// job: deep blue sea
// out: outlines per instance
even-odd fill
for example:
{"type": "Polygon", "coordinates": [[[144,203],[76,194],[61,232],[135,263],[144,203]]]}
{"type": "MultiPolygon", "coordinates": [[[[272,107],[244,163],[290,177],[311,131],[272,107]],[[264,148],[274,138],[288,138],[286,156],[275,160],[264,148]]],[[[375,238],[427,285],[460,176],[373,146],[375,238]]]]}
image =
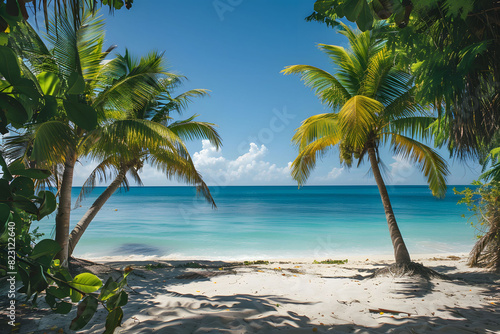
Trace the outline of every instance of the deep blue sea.
{"type": "MultiPolygon", "coordinates": [[[[236,259],[337,257],[351,255],[373,255],[392,254],[392,248],[384,212],[376,186],[307,186],[299,189],[293,186],[236,186],[232,187],[211,187],[218,209],[213,209],[206,201],[196,197],[196,189],[189,187],[134,187],[127,191],[116,192],[108,201],[88,228],[77,247],[73,255],[91,258],[106,256],[151,255],[174,258],[236,259]]],[[[474,242],[474,230],[461,214],[470,215],[464,205],[457,205],[458,196],[453,194],[452,185],[445,199],[435,199],[426,186],[389,186],[389,192],[397,220],[410,252],[416,254],[469,252],[474,242]]],[[[72,211],[72,227],[105,188],[96,188],[79,207],[72,211]]],[[[54,220],[53,216],[40,222],[40,231],[53,236],[54,220]]],[[[73,194],[75,200],[80,189],[74,187],[73,194]]]]}

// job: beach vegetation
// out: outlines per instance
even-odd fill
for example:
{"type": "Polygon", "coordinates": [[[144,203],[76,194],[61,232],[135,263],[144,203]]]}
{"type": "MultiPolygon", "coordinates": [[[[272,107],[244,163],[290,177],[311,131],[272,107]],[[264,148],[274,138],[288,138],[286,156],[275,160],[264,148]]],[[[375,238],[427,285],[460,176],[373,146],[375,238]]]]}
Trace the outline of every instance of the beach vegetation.
{"type": "Polygon", "coordinates": [[[348,259],[342,260],[338,260],[329,259],[321,261],[314,260],[313,263],[314,264],[346,264],[348,263],[348,259]]]}
{"type": "Polygon", "coordinates": [[[206,96],[208,92],[204,89],[193,89],[174,96],[174,90],[182,84],[184,77],[170,73],[167,76],[167,69],[161,55],[153,54],[136,61],[127,51],[124,56],[118,56],[108,63],[108,75],[118,78],[132,76],[143,67],[158,66],[157,72],[164,73],[163,83],[150,94],[148,101],[131,109],[122,111],[122,117],[95,129],[82,144],[87,158],[100,162],[90,175],[83,185],[75,206],[89,193],[94,189],[98,181],[106,181],[111,178],[111,182],[97,198],[73,229],[69,237],[69,255],[71,256],[78,242],[96,215],[115,191],[121,187],[128,190],[129,185],[128,174],[138,184],[143,185],[138,171],[148,162],[168,178],[194,185],[198,191],[213,207],[217,207],[209,189],[195,167],[191,157],[184,143],[186,140],[207,139],[217,149],[223,145],[215,124],[195,120],[199,115],[194,115],[186,119],[174,121],[174,113],[180,114],[187,108],[194,98],[206,96]]]}
{"type": "Polygon", "coordinates": [[[322,22],[333,28],[341,27],[339,19],[343,17],[352,22],[356,22],[360,29],[380,29],[379,21],[385,22],[382,29],[390,31],[388,35],[389,45],[401,55],[397,61],[410,68],[415,78],[417,100],[422,103],[432,105],[440,117],[439,128],[442,138],[441,145],[446,145],[452,155],[461,158],[478,157],[483,146],[490,142],[499,128],[500,120],[499,95],[500,69],[498,62],[500,47],[500,27],[498,23],[498,11],[500,7],[499,2],[486,0],[428,0],[424,1],[396,0],[317,0],[314,5],[314,12],[306,20],[322,22]]]}
{"type": "Polygon", "coordinates": [[[446,162],[435,150],[419,141],[429,139],[432,135],[429,127],[436,119],[429,110],[415,99],[416,89],[413,76],[409,72],[409,68],[398,67],[398,56],[388,47],[386,38],[377,30],[357,32],[341,22],[339,32],[348,38],[350,50],[334,45],[319,44],[319,48],[328,56],[334,65],[336,72],[332,74],[319,68],[307,65],[299,65],[287,66],[282,72],[286,74],[298,74],[307,86],[312,88],[322,103],[333,110],[331,112],[312,116],[302,122],[292,139],[299,152],[292,164],[292,176],[300,187],[306,182],[318,159],[324,156],[334,147],[338,148],[341,163],[350,169],[355,162],[358,167],[363,161],[368,160],[381,197],[393,245],[396,264],[406,265],[412,262],[396,220],[382,174],[381,165],[380,150],[387,146],[397,155],[404,157],[417,166],[425,176],[432,194],[442,198],[446,193],[446,177],[449,172],[446,162]]]}
{"type": "Polygon", "coordinates": [[[458,204],[465,204],[472,215],[467,219],[476,230],[477,241],[469,255],[468,264],[471,266],[480,266],[497,271],[500,270],[500,182],[494,181],[484,183],[480,181],[473,182],[473,188],[467,188],[462,191],[453,190],[462,197],[458,204]]]}
{"type": "Polygon", "coordinates": [[[167,268],[170,267],[162,263],[156,263],[154,264],[147,264],[145,267],[146,270],[151,270],[167,268]]]}
{"type": "Polygon", "coordinates": [[[196,262],[188,262],[186,263],[177,265],[176,267],[179,268],[194,268],[196,269],[207,268],[207,266],[203,264],[196,262]]]}
{"type": "Polygon", "coordinates": [[[246,265],[268,265],[269,263],[269,261],[263,260],[258,260],[254,261],[244,261],[243,264],[246,265]]]}
{"type": "Polygon", "coordinates": [[[54,313],[67,314],[76,306],[77,314],[70,324],[70,329],[79,330],[86,326],[97,310],[99,303],[109,312],[106,318],[106,333],[113,333],[114,329],[121,324],[123,313],[121,307],[127,303],[128,295],[124,290],[127,283],[126,278],[130,271],[126,271],[121,279],[115,281],[110,276],[104,286],[101,280],[96,275],[89,273],[81,273],[73,277],[66,267],[60,266],[60,261],[54,257],[60,250],[60,245],[52,239],[44,239],[37,241],[42,235],[35,230],[30,231],[33,221],[38,221],[49,215],[56,210],[56,196],[50,191],[36,189],[34,181],[39,181],[49,177],[51,172],[45,170],[24,168],[23,164],[19,161],[15,161],[7,165],[4,159],[0,155],[0,164],[2,168],[2,177],[0,181],[0,279],[13,280],[20,283],[9,298],[13,301],[17,293],[25,295],[25,300],[36,307],[38,299],[43,296],[47,304],[54,313]],[[35,180],[26,175],[36,176],[35,180]]]}
{"type": "Polygon", "coordinates": [[[205,138],[219,147],[221,142],[213,124],[196,121],[194,116],[186,120],[173,122],[170,113],[174,111],[180,112],[194,97],[207,95],[205,90],[192,90],[177,96],[171,96],[172,90],[182,82],[183,77],[167,71],[162,53],[152,52],[138,60],[127,52],[112,59],[107,59],[114,47],[104,49],[104,22],[88,11],[77,26],[68,18],[61,17],[57,26],[51,24],[48,29],[48,48],[28,24],[20,24],[19,32],[13,32],[12,44],[20,56],[29,64],[27,68],[34,77],[48,78],[49,84],[44,85],[50,94],[45,100],[45,105],[37,115],[37,122],[19,136],[10,136],[6,141],[12,159],[20,157],[27,164],[52,171],[51,185],[57,188],[59,203],[56,218],[55,238],[61,247],[58,258],[63,266],[68,266],[68,258],[88,225],[113,192],[121,186],[128,187],[127,173],[140,184],[139,171],[145,162],[150,163],[170,178],[174,177],[196,186],[197,190],[214,205],[208,188],[195,168],[182,139],[205,138]],[[70,235],[69,220],[72,206],[71,191],[75,164],[82,159],[98,159],[99,164],[85,185],[84,190],[92,190],[99,176],[102,180],[113,177],[113,182],[98,199],[70,235]]]}

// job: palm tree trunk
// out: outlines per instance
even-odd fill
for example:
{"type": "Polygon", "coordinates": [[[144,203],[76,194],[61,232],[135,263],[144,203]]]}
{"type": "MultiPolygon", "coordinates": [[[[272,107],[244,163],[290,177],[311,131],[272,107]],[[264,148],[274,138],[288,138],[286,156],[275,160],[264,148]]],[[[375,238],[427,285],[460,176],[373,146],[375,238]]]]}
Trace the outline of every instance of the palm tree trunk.
{"type": "Polygon", "coordinates": [[[60,259],[61,266],[68,267],[68,242],[70,221],[71,205],[71,193],[73,180],[74,168],[77,157],[76,151],[71,150],[66,157],[59,196],[59,204],[56,219],[56,231],[55,240],[61,248],[60,252],[56,255],[56,259],[60,259]]]}
{"type": "Polygon", "coordinates": [[[80,220],[75,227],[71,233],[69,237],[69,256],[71,256],[75,247],[83,234],[91,222],[106,202],[111,196],[119,187],[123,181],[130,167],[123,165],[120,169],[119,173],[113,181],[105,190],[94,202],[85,214],[80,220]]]}
{"type": "Polygon", "coordinates": [[[379,168],[375,150],[374,148],[369,148],[368,151],[369,158],[373,174],[375,178],[379,191],[384,208],[388,225],[393,246],[396,263],[407,263],[411,262],[411,259],[396,221],[388,193],[379,168]]]}

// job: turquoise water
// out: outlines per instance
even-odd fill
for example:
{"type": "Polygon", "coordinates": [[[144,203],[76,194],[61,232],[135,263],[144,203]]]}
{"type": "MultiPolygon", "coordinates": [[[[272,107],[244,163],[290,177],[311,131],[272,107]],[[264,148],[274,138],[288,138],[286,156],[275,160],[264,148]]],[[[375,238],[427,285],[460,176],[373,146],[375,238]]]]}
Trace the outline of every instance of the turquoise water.
{"type": "MultiPolygon", "coordinates": [[[[292,186],[270,186],[266,187],[211,187],[218,208],[214,211],[209,204],[197,197],[194,189],[189,187],[137,187],[114,194],[99,213],[85,233],[75,251],[76,256],[90,257],[136,255],[171,257],[191,257],[213,259],[240,259],[309,257],[335,257],[351,254],[367,255],[393,254],[382,204],[376,186],[310,186],[299,189],[292,186]]],[[[453,194],[451,187],[445,199],[433,198],[426,186],[392,186],[388,188],[397,220],[411,253],[442,253],[469,252],[474,242],[474,230],[461,215],[468,214],[465,206],[456,204],[459,196],[453,194]]],[[[78,208],[72,211],[72,227],[104,188],[97,188],[78,208]]],[[[53,233],[54,216],[40,222],[40,231],[49,236],[53,233]]],[[[75,199],[80,189],[74,188],[75,199]]]]}

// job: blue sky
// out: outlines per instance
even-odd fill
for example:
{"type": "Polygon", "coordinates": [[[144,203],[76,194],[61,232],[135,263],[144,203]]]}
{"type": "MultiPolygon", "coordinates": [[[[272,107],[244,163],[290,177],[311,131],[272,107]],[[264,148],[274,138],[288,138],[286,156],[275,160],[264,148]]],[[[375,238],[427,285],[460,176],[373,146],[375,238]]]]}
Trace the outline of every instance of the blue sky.
{"type": "MultiPolygon", "coordinates": [[[[111,16],[104,10],[107,31],[106,40],[108,45],[116,44],[118,53],[127,49],[138,57],[152,50],[165,51],[165,56],[173,71],[185,75],[189,79],[179,91],[197,88],[209,89],[211,96],[195,101],[184,115],[200,114],[200,119],[218,124],[224,147],[218,152],[202,141],[188,143],[188,147],[198,168],[209,184],[226,185],[259,185],[296,184],[290,179],[288,166],[297,153],[289,140],[302,120],[310,116],[327,110],[317,99],[312,91],[304,86],[297,76],[283,76],[280,72],[286,65],[301,64],[313,65],[331,71],[331,65],[325,55],[316,48],[317,43],[346,45],[345,38],[323,24],[306,22],[304,18],[312,12],[314,1],[258,0],[171,0],[167,1],[136,1],[130,11],[123,9],[111,16]]],[[[368,163],[348,171],[340,166],[336,150],[319,163],[307,184],[375,184],[368,173],[368,163]]],[[[387,168],[387,184],[424,184],[424,179],[412,165],[384,149],[383,158],[387,168]]],[[[476,163],[450,162],[451,173],[448,184],[468,184],[477,177],[479,169],[476,163]]],[[[173,185],[178,183],[169,181],[150,167],[145,167],[142,175],[145,185],[173,185]]],[[[75,185],[81,184],[95,164],[87,162],[76,170],[75,185]]],[[[448,152],[441,150],[443,156],[448,158],[448,152]]]]}

